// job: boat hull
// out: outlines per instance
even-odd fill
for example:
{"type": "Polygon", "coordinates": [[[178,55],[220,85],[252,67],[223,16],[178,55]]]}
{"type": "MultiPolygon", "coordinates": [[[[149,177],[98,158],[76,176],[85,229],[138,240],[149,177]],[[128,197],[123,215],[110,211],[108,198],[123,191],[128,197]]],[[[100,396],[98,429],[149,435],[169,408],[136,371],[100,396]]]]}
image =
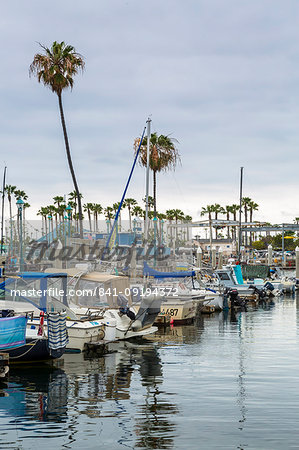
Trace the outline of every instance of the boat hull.
{"type": "Polygon", "coordinates": [[[30,363],[45,361],[56,359],[62,356],[64,352],[64,348],[56,350],[50,350],[48,346],[48,340],[42,338],[38,339],[30,338],[26,338],[26,344],[16,348],[6,349],[2,350],[9,354],[9,363],[21,363],[25,362],[30,363]]]}

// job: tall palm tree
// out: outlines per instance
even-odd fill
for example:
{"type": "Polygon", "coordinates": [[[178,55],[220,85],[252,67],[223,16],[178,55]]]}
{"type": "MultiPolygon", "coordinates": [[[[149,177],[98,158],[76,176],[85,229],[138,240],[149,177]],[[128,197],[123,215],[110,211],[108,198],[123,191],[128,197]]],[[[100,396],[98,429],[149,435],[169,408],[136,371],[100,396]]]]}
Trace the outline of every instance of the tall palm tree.
{"type": "MultiPolygon", "coordinates": [[[[156,215],[156,177],[158,172],[165,171],[172,169],[174,170],[177,164],[180,160],[180,156],[175,144],[176,144],[177,140],[165,135],[158,135],[156,132],[151,134],[150,141],[149,168],[153,171],[153,187],[154,209],[156,215]]],[[[141,144],[139,158],[141,165],[147,167],[147,137],[144,137],[141,144]]],[[[136,153],[140,143],[140,139],[136,138],[134,143],[135,153],[136,153]]]]}
{"type": "Polygon", "coordinates": [[[137,201],[135,199],[131,198],[126,198],[123,205],[128,208],[129,216],[129,230],[130,232],[132,228],[131,225],[131,208],[137,205],[137,201]]]}
{"type": "Polygon", "coordinates": [[[73,88],[74,81],[74,77],[80,70],[83,71],[85,63],[82,56],[76,52],[74,47],[63,42],[58,43],[54,41],[50,49],[40,44],[45,53],[38,53],[35,55],[32,63],[29,69],[29,74],[37,76],[38,81],[43,83],[47,87],[51,89],[53,93],[57,93],[61,120],[63,131],[68,162],[75,190],[77,195],[79,215],[80,231],[80,238],[83,238],[83,219],[81,199],[79,190],[72,161],[65,120],[62,101],[62,91],[68,88],[73,88]]]}

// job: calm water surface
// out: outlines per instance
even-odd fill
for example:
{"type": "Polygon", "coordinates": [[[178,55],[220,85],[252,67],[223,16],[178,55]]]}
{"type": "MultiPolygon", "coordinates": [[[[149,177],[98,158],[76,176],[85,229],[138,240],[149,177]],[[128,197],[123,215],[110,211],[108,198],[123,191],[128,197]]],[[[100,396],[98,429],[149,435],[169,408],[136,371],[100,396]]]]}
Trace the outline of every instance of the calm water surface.
{"type": "Polygon", "coordinates": [[[9,382],[0,387],[0,449],[31,449],[39,447],[45,449],[149,448],[210,449],[299,449],[299,303],[297,298],[286,297],[277,301],[274,306],[225,316],[223,313],[203,317],[195,325],[161,330],[148,341],[118,343],[118,351],[101,358],[85,359],[81,354],[65,355],[64,366],[59,369],[36,367],[11,369],[9,382]]]}

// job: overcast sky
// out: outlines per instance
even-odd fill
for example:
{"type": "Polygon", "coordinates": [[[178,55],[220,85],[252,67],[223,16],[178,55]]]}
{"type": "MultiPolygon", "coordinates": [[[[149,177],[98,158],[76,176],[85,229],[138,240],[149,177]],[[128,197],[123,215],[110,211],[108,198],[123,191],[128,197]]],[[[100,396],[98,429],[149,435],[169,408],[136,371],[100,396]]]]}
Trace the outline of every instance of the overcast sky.
{"type": "MultiPolygon", "coordinates": [[[[23,2],[11,0],[1,4],[1,121],[0,125],[1,171],[6,163],[8,170],[8,182],[28,192],[31,211],[27,216],[33,218],[40,206],[50,204],[53,196],[66,194],[73,189],[66,158],[56,96],[28,75],[28,69],[35,53],[40,51],[38,41],[49,47],[54,40],[70,43],[85,57],[86,67],[84,74],[76,77],[74,90],[64,94],[65,112],[74,164],[80,189],[86,202],[97,202],[105,206],[120,200],[133,160],[133,144],[135,136],[140,136],[148,115],[152,117],[152,129],[160,134],[169,134],[178,139],[182,164],[174,173],[158,174],[158,211],[177,207],[199,220],[201,207],[217,202],[223,205],[238,203],[240,166],[244,166],[244,196],[250,197],[260,205],[256,219],[274,222],[291,222],[299,213],[299,0],[252,0],[248,2],[237,0],[153,0],[149,2],[138,0],[32,1],[23,2]]],[[[145,170],[138,166],[127,196],[136,198],[141,205],[145,192],[145,170]]]]}

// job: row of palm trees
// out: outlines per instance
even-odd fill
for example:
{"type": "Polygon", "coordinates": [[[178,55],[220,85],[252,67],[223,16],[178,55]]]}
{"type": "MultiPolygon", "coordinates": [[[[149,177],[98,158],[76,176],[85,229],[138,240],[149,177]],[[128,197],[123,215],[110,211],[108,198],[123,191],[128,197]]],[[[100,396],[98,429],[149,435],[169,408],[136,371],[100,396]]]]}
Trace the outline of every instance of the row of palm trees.
{"type": "MultiPolygon", "coordinates": [[[[68,203],[63,196],[57,196],[53,197],[53,204],[41,207],[37,214],[42,217],[44,224],[44,229],[47,230],[47,220],[55,219],[56,227],[64,221],[69,219],[75,222],[75,230],[78,231],[78,223],[80,219],[77,209],[77,196],[75,190],[68,195],[68,203]]],[[[119,207],[119,202],[113,203],[113,205],[104,207],[101,204],[88,202],[82,206],[87,215],[90,231],[99,231],[98,220],[102,214],[111,228],[112,222],[119,207]]],[[[193,218],[189,215],[185,215],[183,211],[179,209],[168,209],[165,213],[154,211],[154,198],[149,195],[148,200],[149,209],[148,214],[150,220],[156,218],[161,221],[169,221],[171,224],[174,220],[176,224],[181,223],[191,222],[193,218]]],[[[122,205],[121,210],[127,209],[129,217],[129,230],[132,231],[132,217],[140,218],[145,220],[145,210],[139,205],[135,199],[131,198],[126,198],[122,205]]],[[[118,222],[120,227],[121,221],[121,216],[119,216],[118,222]]]]}
{"type": "MultiPolygon", "coordinates": [[[[217,220],[219,215],[221,214],[226,216],[226,220],[228,220],[232,217],[234,221],[237,221],[237,214],[240,209],[240,205],[235,204],[227,205],[224,207],[217,203],[201,208],[201,216],[208,215],[210,231],[210,236],[212,236],[212,219],[217,220]]],[[[245,222],[253,222],[253,212],[258,210],[259,205],[255,202],[249,197],[242,197],[242,209],[241,213],[244,213],[244,218],[245,222]]],[[[230,239],[230,228],[228,225],[227,230],[227,238],[230,239]]],[[[232,236],[234,240],[236,237],[236,230],[234,226],[232,236]]],[[[218,229],[219,228],[215,227],[215,238],[218,239],[218,229]]],[[[246,246],[247,244],[247,235],[245,234],[246,246]]]]}
{"type": "Polygon", "coordinates": [[[22,199],[24,202],[23,206],[24,214],[25,216],[25,210],[30,207],[30,204],[25,200],[28,200],[28,196],[25,191],[21,190],[22,189],[17,189],[17,187],[13,185],[5,185],[4,190],[4,197],[8,197],[7,198],[9,205],[9,210],[10,220],[12,220],[13,216],[13,199],[16,200],[22,199]]]}

